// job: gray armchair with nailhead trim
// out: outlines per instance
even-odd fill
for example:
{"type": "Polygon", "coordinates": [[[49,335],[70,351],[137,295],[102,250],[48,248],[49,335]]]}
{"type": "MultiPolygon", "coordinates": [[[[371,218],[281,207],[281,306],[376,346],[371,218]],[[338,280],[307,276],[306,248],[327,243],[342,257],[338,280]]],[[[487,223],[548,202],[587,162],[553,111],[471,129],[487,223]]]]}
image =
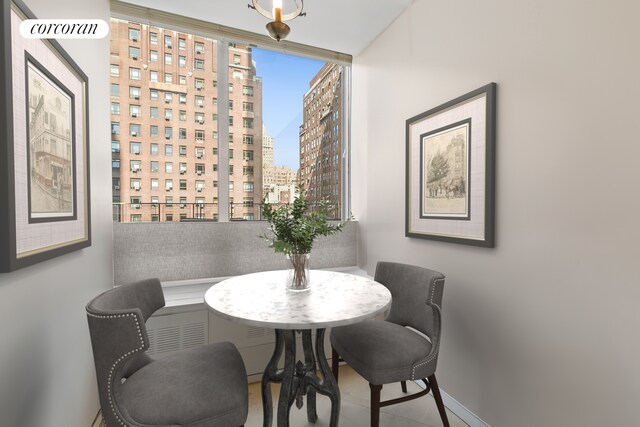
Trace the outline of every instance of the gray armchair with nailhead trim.
{"type": "Polygon", "coordinates": [[[247,378],[244,364],[236,347],[228,342],[214,343],[156,360],[146,355],[145,351],[149,346],[145,322],[155,311],[164,306],[165,302],[160,282],[154,278],[110,289],[95,298],[86,306],[94,357],[100,401],[105,426],[134,426],[157,427],[161,426],[216,427],[242,426],[246,420],[248,412],[248,395],[247,378]]]}
{"type": "Polygon", "coordinates": [[[386,320],[372,320],[341,327],[333,328],[330,336],[332,347],[332,368],[334,376],[338,380],[338,362],[343,360],[370,383],[371,394],[371,427],[379,427],[379,408],[421,397],[432,390],[444,426],[448,427],[449,424],[435,375],[440,343],[441,319],[441,308],[445,276],[438,272],[425,268],[403,264],[387,262],[378,262],[375,274],[375,280],[384,285],[391,291],[392,299],[390,314],[386,320]],[[427,388],[415,394],[383,402],[380,401],[380,394],[383,384],[401,382],[403,392],[407,394],[406,381],[422,380],[427,388]]]}

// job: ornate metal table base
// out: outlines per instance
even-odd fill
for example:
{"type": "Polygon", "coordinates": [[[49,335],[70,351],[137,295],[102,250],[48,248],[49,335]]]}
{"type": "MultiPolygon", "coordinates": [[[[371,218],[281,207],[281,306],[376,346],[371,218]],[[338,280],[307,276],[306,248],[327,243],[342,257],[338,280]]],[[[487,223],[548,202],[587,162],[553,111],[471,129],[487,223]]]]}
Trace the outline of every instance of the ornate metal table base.
{"type": "Polygon", "coordinates": [[[277,427],[288,427],[290,410],[295,400],[298,409],[302,408],[304,395],[307,395],[307,417],[310,422],[315,423],[317,419],[316,406],[316,392],[329,397],[331,402],[330,427],[338,427],[340,404],[340,392],[327,362],[324,349],[324,341],[325,329],[316,329],[315,358],[312,345],[311,330],[301,330],[305,360],[296,362],[296,331],[275,329],[276,340],[274,352],[266,368],[262,378],[262,392],[264,423],[263,427],[272,427],[273,413],[270,383],[281,383],[277,415],[277,427]],[[285,354],[284,369],[278,369],[277,365],[284,349],[285,354]],[[322,375],[322,380],[316,374],[318,364],[322,375]]]}

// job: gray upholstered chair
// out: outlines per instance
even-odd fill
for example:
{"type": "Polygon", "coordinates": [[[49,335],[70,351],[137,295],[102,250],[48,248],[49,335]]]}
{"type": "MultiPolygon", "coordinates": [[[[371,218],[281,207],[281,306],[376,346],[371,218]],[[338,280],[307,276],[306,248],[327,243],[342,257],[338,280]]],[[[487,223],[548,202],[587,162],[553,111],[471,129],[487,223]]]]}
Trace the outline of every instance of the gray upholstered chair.
{"type": "Polygon", "coordinates": [[[333,328],[330,336],[332,347],[332,368],[334,376],[338,380],[338,366],[340,359],[344,361],[369,382],[371,393],[371,427],[378,427],[380,407],[403,402],[423,396],[432,390],[444,426],[448,427],[449,423],[435,376],[440,340],[441,306],[445,276],[438,272],[424,268],[398,263],[378,262],[374,279],[387,287],[392,295],[392,303],[390,313],[386,320],[372,320],[341,327],[333,328]],[[426,389],[414,394],[382,402],[380,400],[380,394],[383,384],[401,382],[402,392],[407,393],[406,380],[421,380],[425,383],[426,389]]]}
{"type": "Polygon", "coordinates": [[[160,283],[156,278],[110,289],[93,299],[86,307],[95,363],[101,408],[106,426],[143,426],[236,427],[245,424],[248,412],[248,388],[245,367],[238,351],[234,345],[228,342],[215,343],[156,360],[149,357],[145,352],[149,345],[145,322],[155,311],[164,306],[165,302],[160,283]]]}

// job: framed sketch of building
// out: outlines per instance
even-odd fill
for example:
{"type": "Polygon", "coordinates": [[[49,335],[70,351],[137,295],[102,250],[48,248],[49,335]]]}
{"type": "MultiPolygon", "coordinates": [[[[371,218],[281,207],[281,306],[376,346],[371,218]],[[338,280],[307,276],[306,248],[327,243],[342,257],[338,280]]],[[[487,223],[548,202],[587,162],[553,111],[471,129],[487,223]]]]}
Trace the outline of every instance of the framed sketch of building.
{"type": "Polygon", "coordinates": [[[60,82],[27,53],[25,57],[26,80],[28,152],[27,156],[29,177],[28,190],[29,222],[41,222],[76,219],[75,201],[76,203],[74,165],[75,139],[73,131],[74,125],[71,113],[74,109],[74,95],[60,82]]]}
{"type": "Polygon", "coordinates": [[[0,101],[0,170],[7,179],[0,180],[0,272],[8,272],[86,247],[91,245],[90,208],[88,103],[88,79],[79,67],[55,40],[23,38],[18,28],[23,20],[36,18],[21,0],[2,0],[1,18],[4,23],[2,37],[7,42],[0,44],[0,83],[5,94],[0,101]]]}
{"type": "Polygon", "coordinates": [[[406,125],[406,189],[405,236],[485,247],[494,247],[495,125],[496,116],[495,111],[496,83],[491,83],[407,120],[406,125]]]}
{"type": "Polygon", "coordinates": [[[467,119],[426,133],[420,136],[421,162],[420,172],[421,176],[421,218],[443,218],[469,220],[469,197],[469,157],[470,149],[469,144],[471,129],[471,120],[467,119]]]}

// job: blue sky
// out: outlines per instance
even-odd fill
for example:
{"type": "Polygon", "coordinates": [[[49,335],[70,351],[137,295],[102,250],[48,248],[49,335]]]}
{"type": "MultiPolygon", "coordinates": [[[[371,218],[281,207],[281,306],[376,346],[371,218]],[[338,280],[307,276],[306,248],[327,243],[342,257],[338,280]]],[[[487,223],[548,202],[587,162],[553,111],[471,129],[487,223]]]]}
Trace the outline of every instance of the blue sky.
{"type": "Polygon", "coordinates": [[[280,166],[285,165],[295,169],[299,168],[299,127],[302,123],[303,117],[303,96],[309,88],[309,83],[326,62],[254,48],[253,57],[256,63],[257,75],[262,78],[263,98],[263,120],[269,135],[275,138],[275,148],[274,152],[275,164],[280,166]]]}

